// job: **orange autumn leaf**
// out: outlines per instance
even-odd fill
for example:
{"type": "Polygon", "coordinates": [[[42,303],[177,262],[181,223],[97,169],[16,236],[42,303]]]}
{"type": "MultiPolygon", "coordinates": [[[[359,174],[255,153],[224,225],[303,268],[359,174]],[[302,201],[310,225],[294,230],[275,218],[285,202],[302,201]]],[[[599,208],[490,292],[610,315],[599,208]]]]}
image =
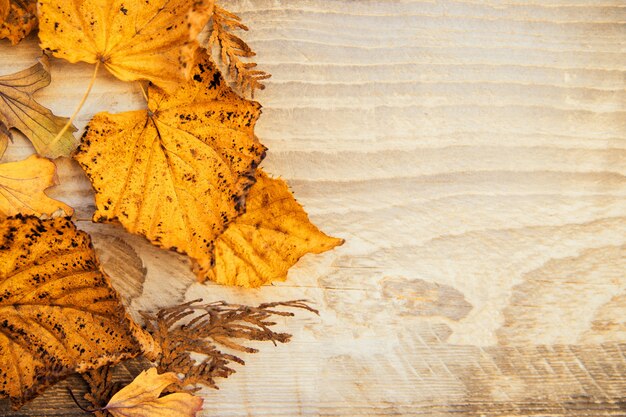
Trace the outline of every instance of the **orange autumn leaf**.
{"type": "Polygon", "coordinates": [[[240,98],[226,84],[207,56],[195,65],[193,78],[171,95],[151,85],[148,90],[148,109],[118,114],[99,113],[90,121],[75,157],[89,177],[96,192],[95,221],[118,221],[130,232],[143,235],[156,245],[185,253],[194,259],[210,263],[214,239],[225,230],[227,224],[241,212],[244,198],[253,180],[254,171],[264,156],[265,148],[254,135],[254,125],[260,113],[260,106],[256,103],[240,98]]]}
{"type": "Polygon", "coordinates": [[[37,27],[37,0],[0,0],[0,39],[7,39],[11,41],[13,45],[18,43],[29,34],[33,29],[37,27]]]}
{"type": "Polygon", "coordinates": [[[285,281],[289,269],[306,253],[321,253],[342,244],[344,240],[327,236],[309,221],[307,214],[293,196],[284,180],[270,178],[262,170],[257,170],[257,181],[248,195],[246,212],[234,221],[215,243],[215,265],[197,263],[196,271],[201,279],[210,279],[221,284],[255,287],[275,281],[285,281]]]}
{"type": "Polygon", "coordinates": [[[0,0],[0,24],[3,24],[5,20],[8,15],[10,8],[10,1],[8,0],[0,0]]]}
{"type": "Polygon", "coordinates": [[[56,158],[60,156],[69,156],[76,146],[77,142],[72,133],[76,128],[72,126],[58,138],[58,135],[69,119],[56,116],[48,109],[34,100],[33,93],[49,85],[51,81],[48,58],[43,54],[38,63],[27,69],[13,74],[0,76],[0,136],[10,136],[9,129],[13,128],[18,130],[30,140],[38,154],[51,158],[56,158]]]}
{"type": "Polygon", "coordinates": [[[49,217],[59,212],[70,217],[73,213],[73,209],[62,202],[49,198],[45,193],[46,188],[56,185],[56,165],[48,159],[33,155],[23,161],[0,164],[0,216],[11,216],[19,214],[32,215],[39,217],[44,215],[49,217]]]}
{"type": "Polygon", "coordinates": [[[186,392],[177,392],[160,397],[163,390],[169,386],[180,381],[174,372],[170,372],[159,375],[156,368],[151,368],[140,374],[128,385],[115,394],[104,409],[115,417],[194,417],[203,407],[203,399],[186,392]]]}
{"type": "Polygon", "coordinates": [[[50,51],[57,57],[73,62],[101,63],[115,76],[123,81],[148,80],[171,91],[176,88],[182,77],[180,69],[181,48],[189,42],[189,29],[187,23],[187,13],[190,7],[189,0],[155,0],[151,1],[137,0],[39,0],[40,24],[39,35],[42,48],[50,51]]]}
{"type": "Polygon", "coordinates": [[[156,349],[153,339],[133,322],[126,313],[119,296],[100,267],[88,235],[80,231],[66,218],[43,220],[33,217],[18,216],[0,220],[0,397],[9,397],[14,407],[18,408],[49,386],[75,372],[82,372],[138,355],[144,351],[152,352],[156,349]]]}

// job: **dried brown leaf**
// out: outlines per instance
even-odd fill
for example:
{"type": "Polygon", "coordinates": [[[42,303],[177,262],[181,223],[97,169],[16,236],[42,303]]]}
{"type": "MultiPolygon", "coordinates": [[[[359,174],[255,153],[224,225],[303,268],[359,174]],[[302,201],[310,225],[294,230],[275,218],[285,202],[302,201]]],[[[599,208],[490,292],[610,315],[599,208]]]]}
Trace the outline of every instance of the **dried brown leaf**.
{"type": "Polygon", "coordinates": [[[61,156],[69,156],[78,143],[72,133],[76,128],[72,125],[62,136],[57,137],[69,119],[56,116],[48,109],[37,102],[32,96],[35,92],[49,85],[51,81],[48,57],[43,54],[38,63],[27,69],[13,74],[0,76],[0,135],[10,135],[8,130],[14,128],[23,133],[33,145],[37,153],[45,157],[54,158],[61,156]]]}

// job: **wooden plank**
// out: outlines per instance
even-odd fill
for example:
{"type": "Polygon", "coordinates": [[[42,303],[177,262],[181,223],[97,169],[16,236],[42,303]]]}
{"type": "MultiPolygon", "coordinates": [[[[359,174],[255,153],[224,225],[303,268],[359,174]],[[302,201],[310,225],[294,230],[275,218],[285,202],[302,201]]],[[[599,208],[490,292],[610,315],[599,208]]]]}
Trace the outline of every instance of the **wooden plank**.
{"type": "MultiPolygon", "coordinates": [[[[76,207],[80,227],[92,233],[104,264],[132,310],[151,309],[196,297],[251,303],[298,298],[311,298],[322,312],[320,318],[301,314],[280,324],[295,335],[291,344],[274,348],[267,345],[217,391],[205,391],[205,415],[236,416],[509,415],[592,416],[626,416],[626,198],[626,25],[626,6],[617,0],[510,0],[466,1],[232,0],[224,4],[240,14],[251,29],[246,38],[257,52],[260,66],[274,75],[257,98],[265,107],[256,133],[271,150],[264,165],[269,172],[286,178],[314,221],[326,232],[348,239],[345,245],[328,254],[305,257],[291,272],[289,281],[252,291],[196,283],[184,257],[156,249],[116,227],[90,224],[93,200],[89,184],[74,162],[59,162],[61,185],[50,193],[76,207]]],[[[53,84],[36,96],[59,114],[71,114],[92,74],[90,67],[53,60],[53,84]]],[[[116,112],[142,107],[141,91],[102,73],[77,123],[81,129],[96,111],[116,112]]],[[[4,415],[73,415],[75,410],[59,387],[16,414],[0,408],[4,415]]],[[[14,49],[0,42],[0,74],[30,65],[38,53],[35,38],[14,49]]],[[[20,159],[32,150],[22,139],[11,146],[6,160],[20,159]]]]}

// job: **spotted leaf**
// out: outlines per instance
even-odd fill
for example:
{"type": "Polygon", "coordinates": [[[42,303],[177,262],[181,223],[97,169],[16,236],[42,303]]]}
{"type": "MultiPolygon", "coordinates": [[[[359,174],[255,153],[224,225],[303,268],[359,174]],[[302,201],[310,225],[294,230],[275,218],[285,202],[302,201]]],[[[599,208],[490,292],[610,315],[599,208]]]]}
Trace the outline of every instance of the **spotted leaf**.
{"type": "Polygon", "coordinates": [[[254,179],[254,171],[264,156],[265,148],[254,136],[254,125],[260,113],[260,107],[257,103],[240,98],[226,84],[208,57],[204,56],[196,65],[192,79],[171,95],[154,86],[148,88],[149,101],[147,110],[117,114],[99,113],[90,122],[75,157],[90,178],[96,194],[95,221],[118,221],[130,232],[143,235],[156,245],[188,254],[192,259],[211,264],[213,241],[242,210],[245,196],[254,179]]]}
{"type": "Polygon", "coordinates": [[[154,352],[154,340],[128,317],[117,293],[110,285],[109,280],[100,268],[88,235],[80,231],[66,218],[43,220],[33,217],[18,216],[0,220],[0,397],[9,396],[15,409],[33,398],[47,387],[74,372],[80,372],[136,356],[144,351],[154,352]]]}
{"type": "Polygon", "coordinates": [[[40,24],[39,35],[42,48],[51,51],[55,56],[73,62],[101,63],[114,75],[123,81],[148,80],[171,91],[175,89],[182,78],[181,66],[181,48],[190,42],[187,15],[190,5],[190,0],[39,0],[40,24]]]}

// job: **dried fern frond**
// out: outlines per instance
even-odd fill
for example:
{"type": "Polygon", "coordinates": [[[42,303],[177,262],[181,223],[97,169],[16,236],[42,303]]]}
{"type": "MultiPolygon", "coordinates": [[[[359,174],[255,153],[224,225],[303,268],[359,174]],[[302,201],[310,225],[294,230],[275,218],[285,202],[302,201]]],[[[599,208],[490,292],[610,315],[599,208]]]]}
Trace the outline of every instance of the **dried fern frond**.
{"type": "MultiPolygon", "coordinates": [[[[112,396],[123,386],[121,383],[113,381],[113,367],[108,365],[86,372],[80,375],[87,383],[88,387],[88,391],[84,394],[84,398],[90,402],[94,406],[98,408],[104,407],[112,396]]],[[[105,410],[99,410],[94,412],[95,417],[107,417],[111,415],[105,410]]]]}
{"type": "Polygon", "coordinates": [[[265,86],[262,82],[272,75],[257,69],[257,64],[253,62],[244,62],[241,58],[250,58],[256,55],[245,41],[230,32],[234,30],[242,30],[247,31],[248,27],[243,24],[238,16],[224,9],[218,5],[214,4],[213,14],[209,26],[208,49],[215,47],[219,48],[221,61],[227,67],[229,72],[235,79],[236,83],[244,93],[248,89],[253,97],[256,89],[264,90],[265,86]]]}
{"type": "Polygon", "coordinates": [[[291,334],[274,332],[270,327],[276,324],[272,319],[278,316],[294,316],[292,312],[279,310],[281,307],[302,309],[318,313],[303,300],[262,304],[257,307],[229,304],[223,301],[200,305],[201,300],[195,300],[178,306],[162,309],[155,315],[143,313],[147,328],[162,349],[162,353],[158,360],[158,373],[175,372],[183,375],[181,387],[200,384],[218,389],[215,378],[225,378],[236,371],[229,365],[233,362],[244,365],[243,359],[218,349],[219,345],[233,350],[250,353],[258,350],[242,344],[241,340],[266,341],[285,343],[290,340],[291,334]],[[204,356],[203,360],[197,361],[191,357],[192,352],[204,356]]]}
{"type": "Polygon", "coordinates": [[[84,396],[84,398],[91,402],[95,406],[100,407],[104,407],[119,387],[112,380],[113,370],[112,372],[112,367],[107,365],[97,369],[86,372],[81,375],[88,385],[89,391],[84,396]]]}

